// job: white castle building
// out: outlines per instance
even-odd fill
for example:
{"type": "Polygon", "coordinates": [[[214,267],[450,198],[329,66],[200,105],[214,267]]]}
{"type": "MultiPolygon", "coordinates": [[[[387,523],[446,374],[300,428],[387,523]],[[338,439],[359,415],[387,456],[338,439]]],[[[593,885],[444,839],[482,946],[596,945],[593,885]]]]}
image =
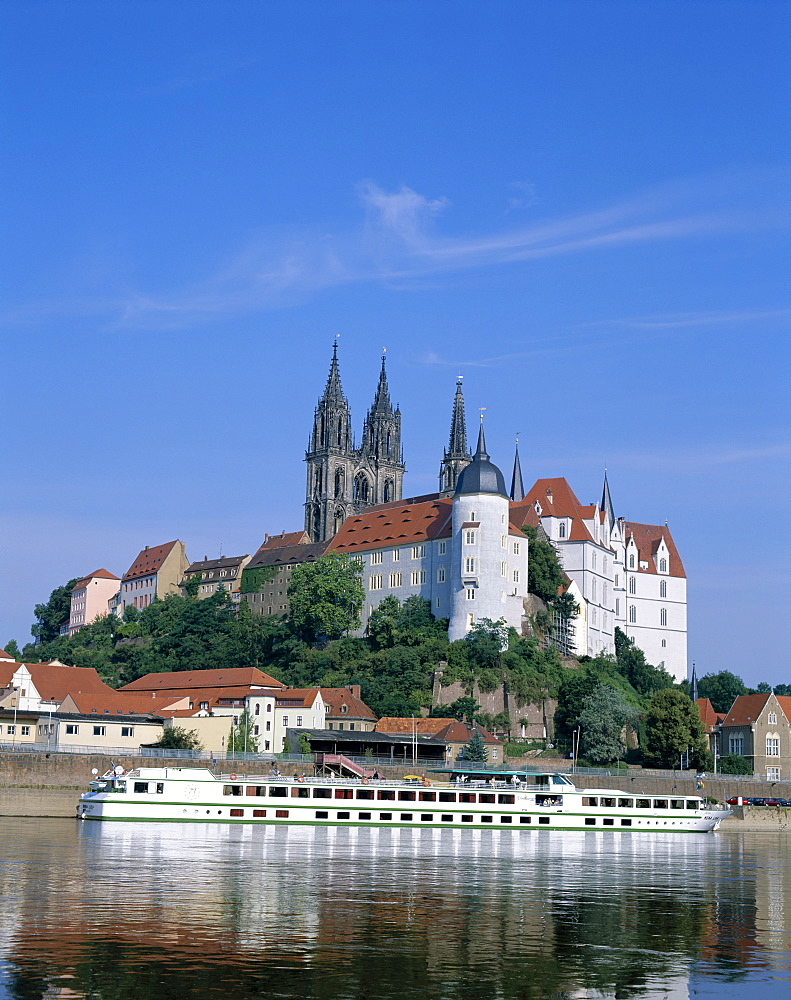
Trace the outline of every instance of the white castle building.
{"type": "MultiPolygon", "coordinates": [[[[313,544],[289,548],[288,567],[300,563],[300,547],[310,559],[324,552],[345,552],[361,560],[366,596],[362,632],[373,610],[390,594],[402,601],[415,594],[428,599],[436,618],[448,618],[450,640],[461,638],[479,619],[501,620],[521,633],[527,629],[528,541],[521,529],[530,524],[553,544],[570,583],[568,589],[580,607],[569,650],[577,655],[614,653],[615,627],[620,627],[655,665],[663,665],[678,681],[687,677],[686,576],[669,527],[631,522],[615,516],[606,475],[600,504],[582,505],[564,478],[540,479],[525,494],[517,451],[510,492],[506,490],[503,473],[488,457],[482,424],[475,456],[468,453],[461,381],[456,384],[449,445],[441,461],[438,494],[402,500],[403,457],[400,444],[400,411],[391,409],[384,360],[374,403],[365,422],[362,445],[357,448],[351,437],[351,415],[341,387],[337,355],[334,351],[327,386],[318,404],[306,460],[308,467],[304,540],[313,544]]],[[[255,595],[246,595],[256,611],[255,595]]]]}

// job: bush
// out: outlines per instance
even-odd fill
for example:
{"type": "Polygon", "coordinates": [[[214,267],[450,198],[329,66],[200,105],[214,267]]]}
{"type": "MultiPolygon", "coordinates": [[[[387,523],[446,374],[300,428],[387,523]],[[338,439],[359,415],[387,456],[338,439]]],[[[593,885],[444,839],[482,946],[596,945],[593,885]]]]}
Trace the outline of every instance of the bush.
{"type": "Polygon", "coordinates": [[[753,769],[748,759],[742,756],[734,754],[727,754],[720,757],[718,770],[722,773],[729,774],[753,774],[753,769]]]}

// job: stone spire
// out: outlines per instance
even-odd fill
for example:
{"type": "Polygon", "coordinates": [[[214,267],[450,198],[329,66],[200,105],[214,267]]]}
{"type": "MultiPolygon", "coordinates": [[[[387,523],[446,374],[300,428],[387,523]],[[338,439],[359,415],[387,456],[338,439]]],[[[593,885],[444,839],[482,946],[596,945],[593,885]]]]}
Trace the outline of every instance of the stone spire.
{"type": "Polygon", "coordinates": [[[615,523],[615,519],[614,510],[611,498],[607,476],[607,471],[605,468],[603,491],[600,505],[600,509],[604,511],[607,515],[611,525],[615,523]]]}
{"type": "Polygon", "coordinates": [[[518,448],[518,437],[516,440],[514,464],[512,478],[510,496],[512,501],[518,502],[524,500],[524,490],[520,462],[518,448]]]}
{"type": "Polygon", "coordinates": [[[449,446],[445,449],[439,476],[440,496],[449,496],[453,495],[458,478],[464,467],[469,464],[472,458],[467,446],[465,412],[462,388],[462,376],[457,379],[450,431],[449,446]]]}
{"type": "Polygon", "coordinates": [[[328,377],[324,392],[320,402],[329,402],[340,403],[346,406],[346,400],[341,385],[337,353],[337,338],[333,345],[333,353],[328,377]]]}

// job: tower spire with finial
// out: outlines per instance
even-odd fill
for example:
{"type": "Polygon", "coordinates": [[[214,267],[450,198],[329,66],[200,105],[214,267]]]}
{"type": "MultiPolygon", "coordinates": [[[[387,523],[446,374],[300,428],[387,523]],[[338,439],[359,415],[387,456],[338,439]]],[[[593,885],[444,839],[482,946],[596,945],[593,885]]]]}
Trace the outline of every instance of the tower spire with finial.
{"type": "Polygon", "coordinates": [[[472,457],[468,448],[466,433],[465,409],[462,388],[463,375],[459,375],[457,379],[452,414],[448,447],[444,451],[439,474],[440,496],[451,496],[454,492],[458,477],[465,466],[469,464],[472,457]]]}
{"type": "Polygon", "coordinates": [[[511,500],[518,502],[524,500],[524,491],[518,447],[519,438],[517,433],[515,444],[515,454],[510,496],[511,500]]]}

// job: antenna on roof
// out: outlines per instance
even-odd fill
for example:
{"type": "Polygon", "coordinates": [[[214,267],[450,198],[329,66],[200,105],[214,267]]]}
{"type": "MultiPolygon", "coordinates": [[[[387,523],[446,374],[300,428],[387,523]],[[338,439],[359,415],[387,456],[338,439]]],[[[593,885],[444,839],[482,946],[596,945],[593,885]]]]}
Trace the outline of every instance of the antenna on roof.
{"type": "Polygon", "coordinates": [[[484,417],[484,413],[487,408],[485,407],[481,407],[479,408],[480,414],[480,420],[483,421],[484,417]]]}

